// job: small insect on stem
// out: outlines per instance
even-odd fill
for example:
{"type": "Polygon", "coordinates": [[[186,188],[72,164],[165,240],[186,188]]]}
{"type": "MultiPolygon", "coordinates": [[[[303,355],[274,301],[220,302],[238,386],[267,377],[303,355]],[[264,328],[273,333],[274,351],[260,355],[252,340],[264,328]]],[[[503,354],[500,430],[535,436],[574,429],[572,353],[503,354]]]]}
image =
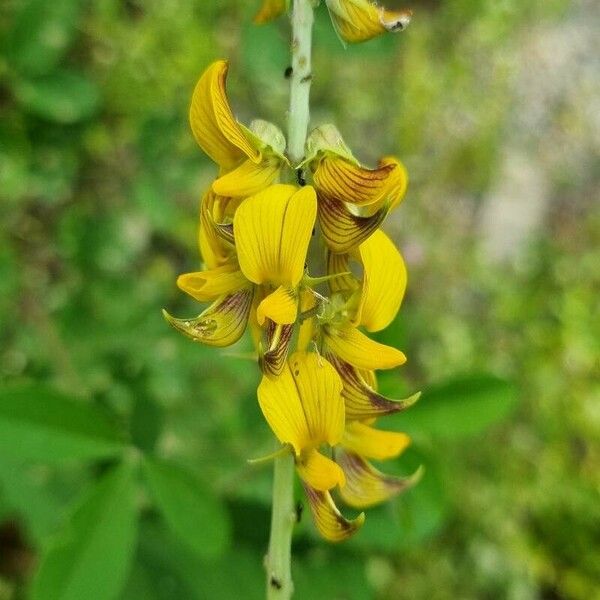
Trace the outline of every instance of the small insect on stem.
{"type": "Polygon", "coordinates": [[[293,70],[292,66],[288,66],[285,70],[284,72],[284,76],[287,80],[288,79],[292,76],[293,72],[293,70]]]}
{"type": "Polygon", "coordinates": [[[298,168],[300,169],[296,169],[296,176],[298,184],[302,187],[306,185],[306,174],[304,169],[302,168],[298,168]]]}
{"type": "Polygon", "coordinates": [[[273,575],[270,578],[270,585],[274,588],[278,590],[282,589],[283,586],[280,580],[273,575]]]}

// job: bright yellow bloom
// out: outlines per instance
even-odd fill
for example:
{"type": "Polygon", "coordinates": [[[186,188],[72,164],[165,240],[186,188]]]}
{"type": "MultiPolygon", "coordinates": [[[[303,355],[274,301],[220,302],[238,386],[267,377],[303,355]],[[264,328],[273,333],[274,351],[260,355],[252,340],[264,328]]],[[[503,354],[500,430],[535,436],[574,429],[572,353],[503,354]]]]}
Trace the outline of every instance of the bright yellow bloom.
{"type": "Polygon", "coordinates": [[[364,514],[353,521],[347,521],[337,510],[329,493],[332,488],[345,485],[345,476],[340,466],[320,452],[319,448],[324,445],[333,447],[341,443],[344,435],[344,403],[341,396],[342,384],[339,376],[335,370],[326,360],[314,353],[296,352],[290,358],[280,376],[275,379],[263,377],[258,389],[259,404],[268,423],[281,444],[289,444],[294,453],[297,472],[303,481],[316,524],[321,534],[330,541],[340,541],[358,529],[364,520],[364,514]]]}
{"type": "Polygon", "coordinates": [[[386,32],[395,32],[404,30],[408,26],[412,14],[411,10],[391,11],[379,6],[369,0],[326,0],[333,24],[340,37],[346,42],[352,43],[365,41],[386,32]]]}
{"type": "Polygon", "coordinates": [[[242,197],[251,195],[265,188],[278,179],[282,166],[288,163],[283,154],[285,147],[284,135],[273,125],[264,121],[254,121],[249,129],[237,122],[233,115],[226,93],[226,81],[228,69],[228,61],[218,60],[209,66],[199,79],[193,93],[189,116],[191,128],[195,138],[200,146],[220,168],[220,175],[213,184],[212,189],[218,195],[228,197],[242,197]]]}
{"type": "Polygon", "coordinates": [[[278,17],[286,11],[287,11],[289,4],[289,0],[263,0],[261,8],[254,18],[254,23],[259,24],[266,23],[278,17]]]}

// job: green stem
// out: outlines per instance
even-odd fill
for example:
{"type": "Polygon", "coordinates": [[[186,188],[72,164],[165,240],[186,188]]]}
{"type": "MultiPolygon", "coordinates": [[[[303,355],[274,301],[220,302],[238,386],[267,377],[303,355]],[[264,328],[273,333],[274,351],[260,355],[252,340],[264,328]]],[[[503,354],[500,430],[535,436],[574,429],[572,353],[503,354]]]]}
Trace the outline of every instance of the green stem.
{"type": "Polygon", "coordinates": [[[291,543],[293,530],[296,520],[296,516],[294,504],[294,474],[295,468],[293,456],[289,452],[275,459],[274,466],[273,500],[270,537],[268,554],[266,558],[267,580],[267,600],[288,600],[293,595],[293,584],[291,574],[291,543]]]}
{"type": "MultiPolygon", "coordinates": [[[[289,600],[293,592],[293,584],[291,574],[291,549],[292,535],[296,517],[294,502],[294,459],[290,452],[275,458],[274,465],[273,497],[271,527],[268,553],[266,559],[267,581],[267,600],[289,600]]],[[[292,69],[290,95],[287,156],[294,167],[301,163],[304,157],[309,118],[309,98],[312,74],[311,69],[311,51],[313,16],[313,7],[312,0],[294,0],[291,19],[292,27],[292,69]]]]}

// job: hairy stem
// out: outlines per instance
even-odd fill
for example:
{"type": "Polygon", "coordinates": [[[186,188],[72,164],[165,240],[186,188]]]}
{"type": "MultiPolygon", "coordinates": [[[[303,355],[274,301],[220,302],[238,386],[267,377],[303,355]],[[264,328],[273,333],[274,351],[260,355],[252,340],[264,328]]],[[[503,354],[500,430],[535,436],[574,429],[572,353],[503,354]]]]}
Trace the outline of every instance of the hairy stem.
{"type": "MultiPolygon", "coordinates": [[[[273,498],[270,539],[268,553],[266,559],[267,581],[267,600],[288,600],[293,594],[293,585],[291,574],[291,546],[293,529],[296,519],[293,488],[295,467],[292,454],[288,453],[275,458],[274,465],[273,498]]],[[[287,156],[294,167],[301,163],[304,157],[309,117],[309,99],[311,80],[311,42],[313,19],[313,9],[312,0],[293,0],[292,21],[292,69],[290,95],[287,156]]]]}

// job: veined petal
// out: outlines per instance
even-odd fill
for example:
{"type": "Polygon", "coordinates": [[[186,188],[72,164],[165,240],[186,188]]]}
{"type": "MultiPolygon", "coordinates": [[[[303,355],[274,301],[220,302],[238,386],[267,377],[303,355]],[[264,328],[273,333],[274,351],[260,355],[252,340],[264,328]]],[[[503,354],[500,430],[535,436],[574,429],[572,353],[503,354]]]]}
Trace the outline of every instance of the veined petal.
{"type": "Polygon", "coordinates": [[[212,188],[215,193],[222,196],[233,197],[246,197],[257,193],[272,184],[277,178],[280,172],[281,164],[274,156],[263,161],[258,164],[249,159],[242,162],[240,166],[220,177],[213,182],[212,188]]]}
{"type": "Polygon", "coordinates": [[[290,185],[276,184],[244,200],[237,209],[234,218],[234,232],[240,267],[248,279],[258,284],[267,283],[296,287],[302,278],[308,246],[316,217],[316,195],[311,185],[300,189],[290,185]]]}
{"type": "Polygon", "coordinates": [[[220,347],[228,346],[238,341],[243,334],[247,324],[253,295],[253,288],[245,288],[231,294],[222,296],[218,299],[198,317],[191,319],[182,319],[174,318],[165,311],[163,313],[168,322],[176,329],[188,336],[194,341],[201,342],[208,345],[220,347]]]}
{"type": "MultiPolygon", "coordinates": [[[[350,272],[349,261],[349,254],[337,254],[327,250],[327,274],[331,275],[350,272]]],[[[340,292],[355,292],[359,286],[357,279],[351,273],[333,278],[328,282],[331,293],[340,292]]]]}
{"type": "Polygon", "coordinates": [[[324,326],[323,330],[326,344],[328,348],[344,361],[360,369],[374,370],[391,368],[399,366],[406,362],[406,356],[399,350],[379,343],[371,339],[354,327],[350,326],[340,327],[324,326]]]}
{"type": "Polygon", "coordinates": [[[388,183],[388,188],[385,195],[391,200],[391,208],[392,210],[401,202],[405,195],[408,185],[408,174],[406,169],[402,163],[395,157],[390,156],[382,158],[379,162],[379,167],[390,165],[394,165],[395,167],[390,176],[388,183]]]}
{"type": "Polygon", "coordinates": [[[217,268],[205,271],[184,274],[179,276],[177,280],[177,284],[179,288],[200,302],[212,300],[222,295],[226,295],[240,289],[248,286],[248,282],[236,264],[229,263],[217,268]]]}
{"type": "Polygon", "coordinates": [[[213,212],[218,197],[210,190],[202,197],[200,208],[199,247],[202,258],[207,269],[214,269],[219,267],[228,262],[233,251],[233,247],[224,238],[217,229],[213,212]]]}
{"type": "Polygon", "coordinates": [[[346,421],[363,420],[403,411],[413,405],[420,397],[420,392],[400,401],[387,398],[376,391],[371,377],[371,381],[367,381],[360,370],[341,360],[332,353],[327,353],[326,357],[335,368],[342,380],[343,385],[342,396],[345,403],[346,413],[346,421]]]}
{"type": "Polygon", "coordinates": [[[279,325],[268,319],[266,327],[266,351],[262,352],[262,343],[259,347],[259,365],[263,374],[273,377],[279,376],[282,372],[285,366],[294,329],[294,325],[279,325]]]}
{"type": "Polygon", "coordinates": [[[237,123],[230,108],[226,94],[226,80],[228,69],[228,61],[218,60],[210,65],[201,76],[194,90],[189,114],[190,124],[195,138],[200,146],[218,165],[227,170],[233,168],[244,156],[256,163],[260,163],[262,157],[261,152],[252,146],[237,123]]]}
{"type": "Polygon", "coordinates": [[[289,0],[263,0],[261,8],[254,18],[254,24],[263,24],[275,19],[288,9],[289,0]]]}
{"type": "Polygon", "coordinates": [[[320,491],[326,491],[331,489],[338,485],[342,487],[345,483],[344,472],[336,462],[324,456],[314,449],[304,453],[296,459],[296,466],[299,476],[311,487],[320,491]]]}
{"type": "Polygon", "coordinates": [[[360,322],[367,330],[372,332],[381,330],[388,326],[395,317],[400,307],[406,289],[407,279],[407,272],[403,259],[393,243],[382,230],[377,230],[359,246],[360,259],[363,265],[363,286],[360,309],[360,322]]]}
{"type": "Polygon", "coordinates": [[[347,520],[340,512],[337,508],[329,492],[325,491],[319,491],[305,484],[304,489],[310,505],[314,524],[322,537],[331,542],[340,542],[352,536],[363,525],[365,518],[364,512],[360,514],[354,520],[347,520]]]}
{"type": "Polygon", "coordinates": [[[389,11],[368,0],[326,0],[334,27],[343,40],[350,43],[366,41],[387,31],[392,32],[401,31],[407,27],[412,13],[408,10],[400,11],[389,11]]]}
{"type": "Polygon", "coordinates": [[[297,352],[290,359],[279,377],[274,380],[264,376],[258,388],[259,404],[266,419],[279,441],[291,444],[298,456],[306,449],[311,449],[323,443],[327,443],[332,446],[339,442],[344,432],[344,408],[341,393],[342,385],[338,375],[329,363],[315,354],[297,352]]]}
{"type": "Polygon", "coordinates": [[[296,321],[298,304],[298,298],[296,290],[292,288],[284,286],[279,286],[276,290],[264,298],[259,305],[257,309],[257,322],[262,326],[267,317],[278,324],[284,324],[288,325],[292,324],[296,321]]]}
{"type": "Polygon", "coordinates": [[[335,253],[346,253],[367,239],[385,219],[390,209],[390,205],[388,201],[371,216],[358,216],[353,214],[343,202],[320,191],[318,197],[318,215],[323,235],[329,248],[335,253]]]}
{"type": "Polygon", "coordinates": [[[410,443],[410,437],[404,433],[379,430],[357,421],[347,423],[341,445],[347,450],[367,458],[378,460],[383,460],[395,457],[402,453],[406,449],[410,443]]]}
{"type": "MultiPolygon", "coordinates": [[[[315,316],[307,317],[300,323],[297,345],[298,350],[302,351],[306,351],[314,337],[315,333],[315,316]]],[[[304,289],[300,294],[300,309],[301,313],[306,313],[313,310],[316,305],[316,300],[314,294],[309,289],[304,289]]]]}
{"type": "Polygon", "coordinates": [[[392,172],[396,169],[396,165],[391,162],[384,164],[373,170],[364,168],[346,159],[332,155],[326,155],[319,163],[314,174],[314,185],[321,192],[328,196],[359,206],[372,204],[382,199],[388,187],[392,172]]]}
{"type": "Polygon", "coordinates": [[[350,506],[360,509],[369,507],[388,500],[414,486],[422,477],[423,469],[419,468],[413,475],[405,478],[387,475],[382,473],[357,454],[346,452],[340,449],[336,449],[335,457],[336,461],[344,471],[346,478],[346,485],[340,489],[340,495],[343,501],[350,506]]]}

